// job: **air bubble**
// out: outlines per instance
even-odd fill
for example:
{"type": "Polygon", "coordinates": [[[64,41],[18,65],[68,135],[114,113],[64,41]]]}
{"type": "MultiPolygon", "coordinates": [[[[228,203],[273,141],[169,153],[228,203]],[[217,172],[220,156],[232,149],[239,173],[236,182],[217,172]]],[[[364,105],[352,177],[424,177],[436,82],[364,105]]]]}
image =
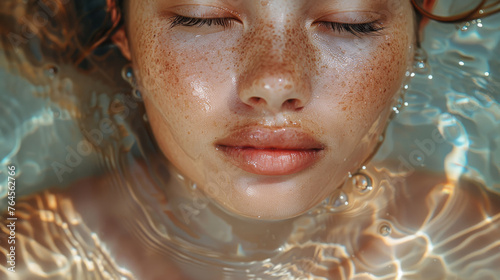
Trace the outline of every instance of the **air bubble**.
{"type": "Polygon", "coordinates": [[[362,193],[368,192],[369,191],[373,189],[372,185],[372,181],[370,177],[364,174],[360,173],[356,174],[355,174],[352,179],[352,183],[355,189],[362,193]]]}
{"type": "Polygon", "coordinates": [[[466,22],[461,28],[461,31],[467,31],[471,25],[471,24],[470,22],[466,22]]]}
{"type": "Polygon", "coordinates": [[[122,69],[122,78],[130,83],[132,83],[134,78],[133,68],[129,65],[122,69]]]}
{"type": "Polygon", "coordinates": [[[336,212],[344,210],[345,207],[349,205],[349,202],[348,197],[343,191],[337,190],[335,193],[323,201],[323,209],[330,212],[336,212]]]}
{"type": "Polygon", "coordinates": [[[132,91],[132,95],[133,95],[135,99],[140,100],[142,100],[142,95],[139,89],[134,88],[132,91]]]}
{"type": "MultiPolygon", "coordinates": [[[[424,49],[419,48],[415,51],[414,62],[414,68],[415,72],[423,74],[423,73],[427,73],[429,69],[428,64],[428,58],[427,54],[424,49]]],[[[412,73],[411,77],[414,77],[414,74],[412,73]]]]}
{"type": "Polygon", "coordinates": [[[392,230],[392,228],[388,225],[386,224],[382,224],[379,228],[379,233],[383,236],[389,236],[391,234],[392,230]]]}
{"type": "Polygon", "coordinates": [[[347,195],[343,192],[340,192],[339,194],[333,202],[333,207],[336,208],[343,206],[347,206],[349,204],[347,195]]]}

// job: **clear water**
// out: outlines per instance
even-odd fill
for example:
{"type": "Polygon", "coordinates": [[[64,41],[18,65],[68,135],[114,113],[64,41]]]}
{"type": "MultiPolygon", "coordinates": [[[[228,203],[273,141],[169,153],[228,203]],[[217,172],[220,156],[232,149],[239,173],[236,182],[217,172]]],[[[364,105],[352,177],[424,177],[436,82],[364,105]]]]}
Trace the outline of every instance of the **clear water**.
{"type": "MultiPolygon", "coordinates": [[[[188,180],[180,175],[164,159],[154,157],[156,149],[148,134],[144,113],[138,101],[123,93],[128,91],[112,81],[73,73],[71,67],[44,59],[34,71],[38,78],[28,81],[3,69],[0,81],[0,122],[1,196],[6,197],[6,165],[14,164],[18,167],[17,182],[18,198],[16,210],[19,219],[16,229],[16,273],[9,272],[7,262],[0,262],[0,279],[435,279],[500,279],[500,109],[499,105],[500,75],[500,16],[493,17],[457,26],[432,23],[427,27],[421,59],[398,114],[388,128],[383,145],[370,164],[348,179],[342,188],[310,212],[291,220],[276,222],[251,221],[232,216],[217,207],[188,180]],[[101,119],[111,119],[122,133],[102,133],[102,139],[95,130],[101,119]],[[80,130],[98,142],[99,150],[90,152],[80,130]],[[73,107],[82,93],[87,97],[79,112],[73,107]],[[44,187],[68,185],[72,188],[41,191],[44,187]]],[[[1,255],[9,254],[3,242],[7,237],[0,235],[1,255]]],[[[9,232],[2,222],[2,232],[7,236],[9,232]]],[[[5,210],[7,200],[3,199],[0,207],[5,210]]]]}

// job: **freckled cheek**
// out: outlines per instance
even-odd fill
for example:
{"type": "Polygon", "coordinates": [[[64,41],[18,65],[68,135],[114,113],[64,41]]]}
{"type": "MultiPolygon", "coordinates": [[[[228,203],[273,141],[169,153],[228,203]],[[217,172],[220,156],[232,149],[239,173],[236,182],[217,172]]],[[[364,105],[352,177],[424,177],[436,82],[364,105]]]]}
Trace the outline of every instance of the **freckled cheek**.
{"type": "Polygon", "coordinates": [[[221,110],[227,103],[227,96],[230,92],[231,80],[231,71],[233,71],[234,58],[231,57],[231,53],[226,51],[209,51],[205,48],[191,46],[189,49],[179,47],[174,44],[157,44],[147,50],[138,58],[139,64],[145,66],[141,69],[142,83],[147,92],[146,96],[162,115],[165,120],[170,123],[170,127],[176,130],[175,133],[186,133],[190,131],[195,131],[199,132],[209,124],[213,126],[214,120],[220,120],[226,112],[221,110]]]}
{"type": "Polygon", "coordinates": [[[190,63],[189,59],[185,59],[179,58],[179,54],[170,50],[155,46],[145,50],[142,56],[137,59],[140,70],[141,84],[145,91],[145,95],[149,98],[162,105],[173,108],[189,106],[185,99],[187,95],[186,93],[190,92],[190,84],[186,78],[194,74],[190,69],[189,65],[190,63]]]}
{"type": "Polygon", "coordinates": [[[402,48],[391,49],[387,45],[379,47],[376,53],[381,53],[385,55],[374,56],[370,59],[366,61],[365,71],[360,71],[356,83],[351,83],[354,87],[352,91],[358,96],[350,98],[351,106],[357,109],[357,117],[369,120],[367,124],[371,121],[375,121],[380,114],[385,111],[387,112],[394,99],[394,97],[400,90],[406,68],[406,54],[402,48]]]}

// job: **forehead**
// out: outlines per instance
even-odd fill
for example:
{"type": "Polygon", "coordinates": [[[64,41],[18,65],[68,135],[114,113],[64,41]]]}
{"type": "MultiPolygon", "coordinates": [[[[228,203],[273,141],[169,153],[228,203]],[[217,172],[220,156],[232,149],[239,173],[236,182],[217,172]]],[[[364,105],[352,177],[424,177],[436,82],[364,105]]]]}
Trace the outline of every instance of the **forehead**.
{"type": "Polygon", "coordinates": [[[241,8],[248,7],[252,7],[271,8],[275,6],[284,7],[294,7],[300,9],[308,9],[317,6],[327,6],[347,8],[385,8],[397,8],[410,2],[410,0],[144,0],[138,2],[161,2],[165,4],[172,5],[224,5],[241,8]]]}

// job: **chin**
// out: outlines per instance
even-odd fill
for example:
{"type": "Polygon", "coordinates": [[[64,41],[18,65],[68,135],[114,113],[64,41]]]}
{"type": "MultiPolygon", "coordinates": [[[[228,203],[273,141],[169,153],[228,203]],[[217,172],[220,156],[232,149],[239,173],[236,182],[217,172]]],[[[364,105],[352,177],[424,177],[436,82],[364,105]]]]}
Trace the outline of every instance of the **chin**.
{"type": "Polygon", "coordinates": [[[323,174],[321,178],[319,174],[302,174],[293,176],[265,177],[240,177],[224,187],[224,194],[231,194],[214,197],[217,203],[231,213],[240,216],[253,219],[266,220],[283,220],[293,218],[305,213],[319,204],[331,193],[339,186],[331,183],[340,180],[334,180],[323,174]],[[320,178],[315,180],[311,178],[320,178]]]}

